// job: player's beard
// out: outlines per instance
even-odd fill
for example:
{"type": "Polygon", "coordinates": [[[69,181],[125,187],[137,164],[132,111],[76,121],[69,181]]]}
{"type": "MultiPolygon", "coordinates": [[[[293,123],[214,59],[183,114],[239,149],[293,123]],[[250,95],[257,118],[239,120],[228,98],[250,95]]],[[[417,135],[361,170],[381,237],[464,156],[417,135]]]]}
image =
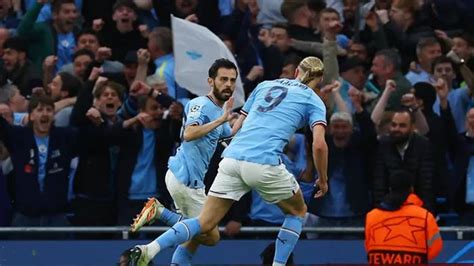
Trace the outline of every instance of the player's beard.
{"type": "Polygon", "coordinates": [[[232,90],[230,89],[224,89],[221,93],[218,88],[214,85],[213,88],[213,93],[216,99],[223,102],[227,101],[232,95],[232,90]],[[223,92],[228,92],[230,93],[229,96],[223,94],[223,92]]]}

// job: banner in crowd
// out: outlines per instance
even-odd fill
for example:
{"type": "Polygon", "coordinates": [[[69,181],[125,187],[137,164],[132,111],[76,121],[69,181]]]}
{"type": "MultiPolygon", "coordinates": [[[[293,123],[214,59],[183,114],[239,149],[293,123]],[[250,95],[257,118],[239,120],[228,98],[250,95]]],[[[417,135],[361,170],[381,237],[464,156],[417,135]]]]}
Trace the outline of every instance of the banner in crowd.
{"type": "MultiPolygon", "coordinates": [[[[199,96],[207,95],[210,89],[207,81],[209,68],[216,59],[223,58],[229,59],[236,64],[236,61],[233,55],[219,37],[218,37],[207,28],[197,24],[172,16],[173,45],[175,61],[175,78],[177,83],[191,92],[199,96]]],[[[244,92],[242,83],[239,75],[236,85],[236,89],[234,93],[235,102],[234,107],[242,106],[244,102],[244,92]]]]}

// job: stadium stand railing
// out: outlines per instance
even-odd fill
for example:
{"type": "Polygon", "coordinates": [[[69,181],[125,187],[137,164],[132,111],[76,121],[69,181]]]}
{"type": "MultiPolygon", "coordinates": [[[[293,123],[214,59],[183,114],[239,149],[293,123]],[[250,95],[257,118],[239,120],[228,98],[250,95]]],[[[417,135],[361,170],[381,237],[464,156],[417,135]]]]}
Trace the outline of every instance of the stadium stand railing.
{"type": "MultiPolygon", "coordinates": [[[[129,239],[130,234],[136,234],[129,231],[130,227],[120,226],[114,227],[0,227],[0,235],[31,233],[98,233],[118,233],[122,235],[122,239],[129,239]]],[[[341,234],[354,233],[364,233],[364,227],[305,227],[302,232],[311,233],[337,233],[341,234]]],[[[470,233],[474,232],[474,227],[460,226],[451,226],[447,227],[440,227],[440,231],[444,233],[455,233],[458,240],[462,240],[464,233],[470,233]]],[[[280,231],[280,227],[242,227],[240,231],[242,233],[252,234],[265,233],[272,233],[280,231]]],[[[146,233],[161,233],[170,228],[168,227],[144,227],[139,231],[146,233]]],[[[219,227],[220,232],[224,231],[226,227],[219,227]]]]}

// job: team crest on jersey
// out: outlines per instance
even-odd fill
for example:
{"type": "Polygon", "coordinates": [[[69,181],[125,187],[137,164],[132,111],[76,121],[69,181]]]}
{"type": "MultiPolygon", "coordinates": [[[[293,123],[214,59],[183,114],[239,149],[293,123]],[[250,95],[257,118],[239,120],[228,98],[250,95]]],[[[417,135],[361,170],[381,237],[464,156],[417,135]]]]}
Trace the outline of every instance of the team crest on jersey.
{"type": "Polygon", "coordinates": [[[199,105],[195,105],[190,108],[190,112],[188,116],[190,119],[194,119],[199,117],[201,112],[201,107],[203,107],[199,105]]]}

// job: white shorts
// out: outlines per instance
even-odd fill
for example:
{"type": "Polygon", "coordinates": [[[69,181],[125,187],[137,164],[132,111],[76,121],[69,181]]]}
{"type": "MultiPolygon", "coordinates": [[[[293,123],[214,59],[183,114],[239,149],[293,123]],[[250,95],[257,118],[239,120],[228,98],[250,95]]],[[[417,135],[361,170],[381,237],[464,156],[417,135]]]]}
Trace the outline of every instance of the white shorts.
{"type": "Polygon", "coordinates": [[[241,161],[229,158],[224,158],[219,165],[218,173],[209,191],[208,195],[220,198],[231,199],[237,201],[244,195],[252,189],[256,190],[265,201],[269,203],[276,203],[291,198],[299,190],[299,186],[292,174],[286,168],[284,164],[276,166],[241,161]]]}
{"type": "Polygon", "coordinates": [[[187,218],[197,217],[200,213],[206,199],[205,188],[197,189],[190,188],[183,184],[179,182],[173,173],[169,169],[166,174],[165,179],[166,185],[169,192],[174,201],[175,206],[178,212],[185,216],[187,218]]]}

